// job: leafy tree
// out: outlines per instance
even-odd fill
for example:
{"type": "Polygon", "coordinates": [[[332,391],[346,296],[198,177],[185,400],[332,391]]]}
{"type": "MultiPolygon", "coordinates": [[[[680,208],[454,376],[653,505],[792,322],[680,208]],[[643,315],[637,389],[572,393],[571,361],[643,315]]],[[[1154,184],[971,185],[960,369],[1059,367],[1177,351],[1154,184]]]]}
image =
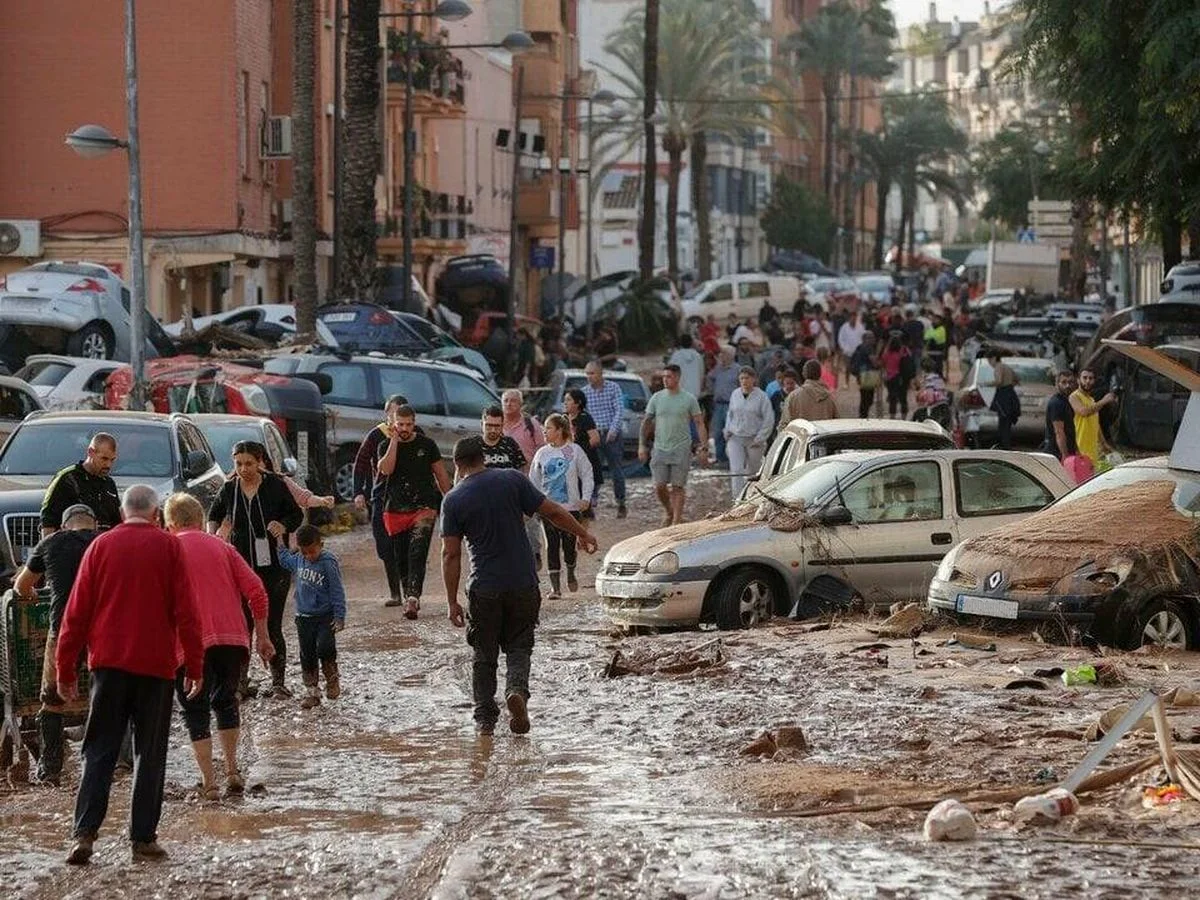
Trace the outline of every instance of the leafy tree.
{"type": "Polygon", "coordinates": [[[832,210],[827,199],[803,184],[781,176],[777,181],[769,202],[761,217],[761,223],[769,245],[783,249],[800,250],[827,260],[832,249],[835,229],[832,210]]]}
{"type": "Polygon", "coordinates": [[[377,236],[375,187],[380,155],[378,117],[381,87],[379,65],[381,52],[379,30],[380,0],[349,0],[345,52],[345,104],[342,209],[339,222],[342,234],[338,243],[343,255],[339,268],[339,283],[335,287],[338,297],[348,299],[372,299],[375,293],[376,245],[377,236]]]}
{"type": "Polygon", "coordinates": [[[296,293],[295,302],[298,334],[314,334],[317,302],[316,252],[315,119],[316,28],[315,0],[292,0],[294,65],[292,75],[293,201],[292,243],[296,293]]]}
{"type": "Polygon", "coordinates": [[[1058,159],[1069,150],[1059,141],[1051,145],[1034,130],[1019,125],[1004,129],[977,148],[973,156],[973,166],[977,184],[988,196],[980,214],[986,220],[997,220],[1012,230],[1028,225],[1028,205],[1037,192],[1038,199],[1063,199],[1069,195],[1069,190],[1063,183],[1063,165],[1071,165],[1068,159],[1058,159]]]}
{"type": "Polygon", "coordinates": [[[644,153],[642,218],[639,231],[639,271],[642,281],[649,280],[653,275],[655,240],[657,172],[655,111],[658,89],[658,67],[659,43],[660,0],[645,0],[642,73],[644,85],[642,116],[644,131],[644,153]]]}

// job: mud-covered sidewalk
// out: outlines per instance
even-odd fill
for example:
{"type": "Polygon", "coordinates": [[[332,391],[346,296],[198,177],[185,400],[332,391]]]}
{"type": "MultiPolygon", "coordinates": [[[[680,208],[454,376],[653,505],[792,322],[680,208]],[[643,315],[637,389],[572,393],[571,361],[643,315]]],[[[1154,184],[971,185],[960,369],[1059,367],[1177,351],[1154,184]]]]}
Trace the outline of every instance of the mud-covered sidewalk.
{"type": "MultiPolygon", "coordinates": [[[[203,805],[194,795],[195,769],[181,724],[175,724],[161,837],[172,858],[163,864],[131,864],[126,836],[129,780],[119,781],[92,866],[79,870],[64,865],[78,765],[72,753],[61,789],[0,786],[0,885],[13,897],[807,897],[1092,897],[1163,896],[1193,888],[1200,873],[1199,805],[1194,800],[1146,810],[1141,787],[1155,771],[1083,797],[1080,813],[1053,826],[1015,826],[1008,803],[977,804],[980,838],[966,844],[926,844],[919,836],[925,810],[890,805],[973,790],[1050,787],[1088,753],[1085,731],[1108,708],[1133,699],[1146,687],[1198,687],[1196,656],[1129,654],[1115,660],[1124,680],[1115,686],[1066,688],[1055,677],[1041,677],[1045,689],[1005,687],[1041,668],[1076,665],[1092,658],[1087,650],[1045,646],[1026,634],[997,638],[995,651],[943,644],[953,630],[881,640],[861,618],[814,632],[788,620],[742,633],[697,632],[627,638],[613,636],[589,587],[601,555],[582,563],[580,594],[544,604],[533,671],[532,734],[514,738],[502,722],[493,741],[475,737],[470,710],[470,657],[461,632],[448,624],[434,555],[421,619],[412,624],[381,604],[381,573],[364,528],[330,539],[343,562],[350,597],[347,627],[339,638],[344,697],[305,713],[296,701],[256,700],[244,706],[243,760],[252,788],[243,799],[203,805]],[[809,743],[764,757],[741,753],[762,731],[799,725],[809,743]],[[657,674],[605,675],[617,651],[623,668],[666,668],[657,674]]],[[[603,549],[659,518],[647,482],[634,482],[630,519],[618,523],[603,506],[597,528],[603,549]]],[[[728,495],[725,478],[704,473],[688,512],[716,509],[728,495]]],[[[1154,753],[1153,734],[1124,738],[1105,767],[1154,753]]],[[[1200,708],[1178,707],[1169,718],[1180,741],[1199,740],[1200,708]]]]}

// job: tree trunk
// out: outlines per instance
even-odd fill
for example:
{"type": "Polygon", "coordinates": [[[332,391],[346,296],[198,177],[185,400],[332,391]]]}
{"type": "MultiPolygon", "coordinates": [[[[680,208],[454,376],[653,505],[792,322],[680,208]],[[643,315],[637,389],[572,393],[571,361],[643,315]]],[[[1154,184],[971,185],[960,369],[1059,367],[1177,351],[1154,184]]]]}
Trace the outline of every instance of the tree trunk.
{"type": "Polygon", "coordinates": [[[292,0],[294,59],[292,85],[292,197],[293,211],[292,234],[295,293],[294,301],[298,334],[309,335],[315,333],[315,319],[318,294],[316,266],[316,231],[315,140],[314,106],[315,102],[316,32],[315,0],[292,0]]]}
{"type": "Polygon", "coordinates": [[[1183,228],[1178,216],[1178,208],[1174,206],[1169,212],[1161,218],[1160,227],[1162,237],[1163,267],[1165,272],[1182,261],[1182,244],[1183,228]]]}
{"type": "Polygon", "coordinates": [[[692,173],[691,178],[692,202],[697,234],[697,264],[699,281],[712,279],[712,255],[711,214],[707,173],[707,134],[701,130],[692,134],[690,152],[692,173]]]}
{"type": "Polygon", "coordinates": [[[683,164],[682,156],[686,148],[685,139],[679,135],[667,133],[664,138],[664,148],[668,155],[668,176],[666,206],[666,229],[668,277],[675,281],[679,272],[678,233],[677,223],[679,200],[679,185],[683,164]]]}
{"type": "Polygon", "coordinates": [[[345,99],[343,201],[344,256],[337,293],[339,298],[353,300],[371,299],[375,296],[376,240],[375,190],[380,156],[378,121],[380,93],[379,67],[380,53],[379,24],[380,0],[349,0],[345,54],[345,99]]]}
{"type": "Polygon", "coordinates": [[[890,179],[884,177],[877,180],[877,208],[872,263],[873,268],[877,270],[882,269],[884,262],[884,251],[887,203],[887,196],[890,189],[890,179]]]}
{"type": "Polygon", "coordinates": [[[830,205],[831,209],[835,209],[834,186],[834,134],[836,130],[836,111],[835,98],[837,91],[837,81],[826,79],[822,87],[825,118],[823,138],[824,160],[823,186],[825,196],[830,205]]]}
{"type": "Polygon", "coordinates": [[[656,129],[653,119],[657,104],[659,5],[659,0],[645,0],[645,32],[643,52],[643,80],[644,96],[643,111],[645,159],[644,158],[642,217],[639,234],[639,272],[641,280],[645,281],[653,276],[655,248],[657,160],[656,149],[656,129]]]}
{"type": "Polygon", "coordinates": [[[912,214],[912,205],[909,192],[901,187],[901,210],[898,233],[896,240],[896,255],[894,263],[894,269],[898,273],[902,270],[906,236],[906,228],[909,218],[912,214]]]}
{"type": "Polygon", "coordinates": [[[1188,258],[1191,260],[1200,260],[1200,216],[1193,216],[1188,224],[1187,229],[1189,248],[1188,258]]]}
{"type": "Polygon", "coordinates": [[[1071,252],[1069,268],[1068,297],[1075,302],[1082,302],[1085,295],[1088,264],[1089,238],[1088,234],[1091,217],[1091,207],[1088,200],[1078,198],[1073,201],[1071,210],[1072,230],[1071,252]]]}
{"type": "Polygon", "coordinates": [[[915,238],[915,217],[916,199],[915,195],[910,205],[908,227],[907,231],[908,245],[907,257],[910,270],[913,270],[915,266],[914,262],[916,253],[915,248],[916,241],[915,238]]]}

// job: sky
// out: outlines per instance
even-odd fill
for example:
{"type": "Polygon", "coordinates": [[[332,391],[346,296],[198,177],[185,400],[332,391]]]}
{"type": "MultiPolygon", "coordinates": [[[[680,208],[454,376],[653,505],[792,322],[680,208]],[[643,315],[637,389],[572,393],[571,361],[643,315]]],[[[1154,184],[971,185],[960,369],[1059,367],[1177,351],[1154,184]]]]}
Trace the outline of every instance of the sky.
{"type": "MultiPolygon", "coordinates": [[[[985,0],[936,0],[938,19],[942,21],[949,21],[955,16],[964,21],[977,21],[982,13],[985,0]]],[[[890,0],[890,4],[897,21],[898,26],[902,28],[915,23],[927,21],[928,17],[930,0],[890,0]]],[[[1008,0],[992,0],[991,5],[994,11],[1007,4],[1008,0]]]]}

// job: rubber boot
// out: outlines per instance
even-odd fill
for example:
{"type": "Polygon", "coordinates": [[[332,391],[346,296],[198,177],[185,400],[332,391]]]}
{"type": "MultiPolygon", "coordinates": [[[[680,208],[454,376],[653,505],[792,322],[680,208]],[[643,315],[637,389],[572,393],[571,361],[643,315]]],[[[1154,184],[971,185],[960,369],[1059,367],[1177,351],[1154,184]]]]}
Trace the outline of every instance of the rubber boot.
{"type": "Polygon", "coordinates": [[[38,728],[40,740],[40,748],[36,773],[38,781],[58,786],[63,766],[63,714],[43,709],[38,715],[38,728]]]}
{"type": "Polygon", "coordinates": [[[321,697],[318,682],[318,676],[316,672],[310,673],[305,672],[302,677],[305,689],[305,694],[300,703],[301,708],[306,709],[310,709],[321,704],[321,697]]]}
{"type": "Polygon", "coordinates": [[[578,582],[576,577],[575,568],[572,566],[567,566],[567,587],[570,592],[576,592],[578,589],[578,582]]]}
{"type": "Polygon", "coordinates": [[[549,595],[551,599],[561,597],[561,573],[558,571],[553,571],[548,573],[551,584],[551,591],[549,595]]]}
{"type": "Polygon", "coordinates": [[[321,666],[325,680],[325,695],[330,700],[336,700],[340,695],[340,678],[338,665],[335,659],[334,660],[322,661],[321,666]]]}

